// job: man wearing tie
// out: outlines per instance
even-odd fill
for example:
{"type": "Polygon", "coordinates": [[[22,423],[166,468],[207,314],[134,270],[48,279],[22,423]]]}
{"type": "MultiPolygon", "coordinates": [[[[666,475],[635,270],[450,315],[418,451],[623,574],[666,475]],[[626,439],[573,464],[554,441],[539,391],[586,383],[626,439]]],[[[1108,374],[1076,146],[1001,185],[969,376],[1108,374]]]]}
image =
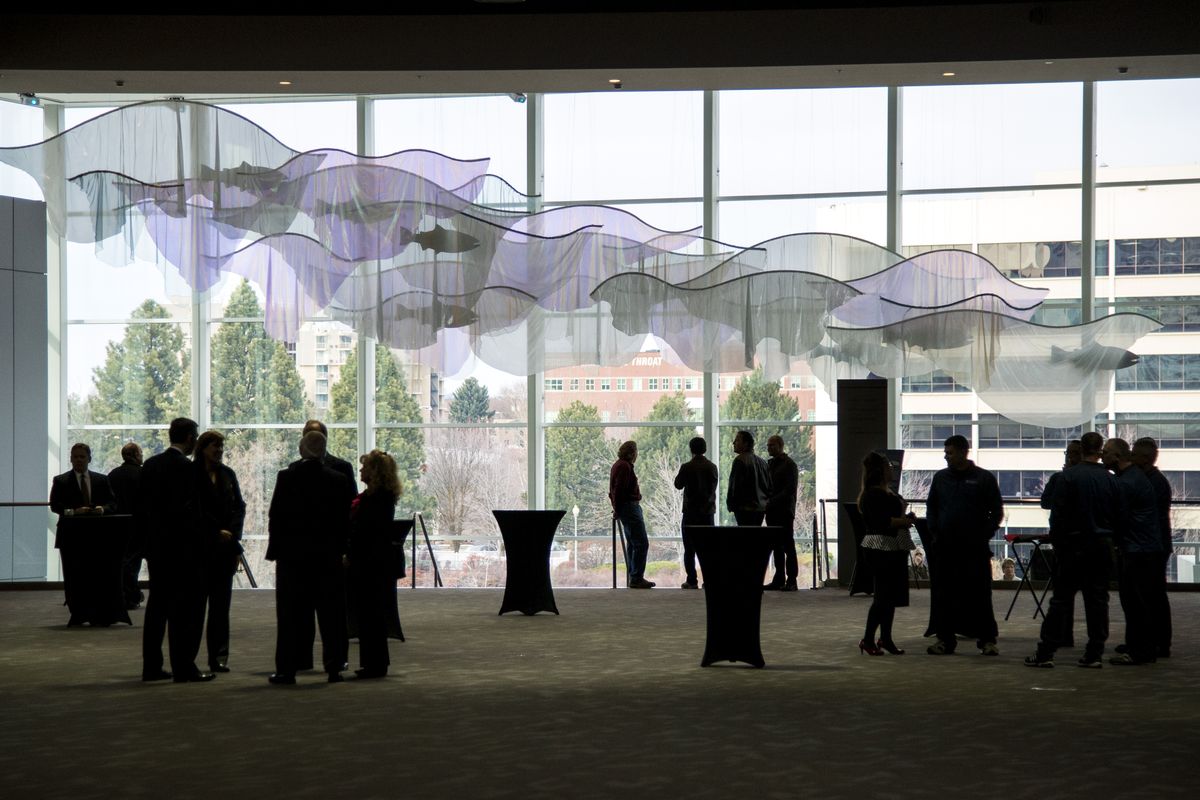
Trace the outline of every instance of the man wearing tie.
{"type": "MultiPolygon", "coordinates": [[[[78,443],[72,446],[70,453],[71,470],[53,478],[49,501],[52,511],[60,515],[60,531],[62,518],[77,516],[94,516],[114,512],[116,507],[115,498],[105,475],[88,469],[91,459],[91,449],[86,443],[78,443]]],[[[75,562],[78,557],[72,548],[61,549],[62,539],[56,536],[55,546],[60,548],[62,563],[64,586],[68,587],[87,570],[88,565],[75,562]]],[[[83,624],[73,615],[68,625],[83,624]]],[[[71,591],[67,589],[68,606],[72,601],[71,591]]]]}

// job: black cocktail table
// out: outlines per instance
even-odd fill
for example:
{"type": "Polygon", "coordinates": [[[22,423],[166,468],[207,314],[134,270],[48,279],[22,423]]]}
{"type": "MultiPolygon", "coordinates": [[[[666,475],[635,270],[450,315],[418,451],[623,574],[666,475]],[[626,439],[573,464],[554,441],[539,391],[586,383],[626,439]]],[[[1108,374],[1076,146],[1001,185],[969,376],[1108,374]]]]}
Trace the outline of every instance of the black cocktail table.
{"type": "Polygon", "coordinates": [[[550,549],[559,523],[565,514],[565,510],[493,510],[505,544],[507,573],[504,597],[499,615],[515,610],[527,615],[533,615],[541,611],[549,611],[558,614],[551,585],[549,565],[550,549]]]}
{"type": "Polygon", "coordinates": [[[68,626],[87,624],[104,627],[118,622],[133,624],[125,608],[122,570],[123,558],[133,530],[133,517],[129,515],[80,515],[60,517],[55,543],[61,555],[66,603],[70,613],[68,626]]]}
{"type": "Polygon", "coordinates": [[[776,541],[784,529],[776,527],[688,526],[688,532],[693,540],[703,574],[707,616],[707,635],[702,668],[719,661],[741,661],[760,668],[765,665],[760,646],[760,622],[764,575],[776,541]]]}

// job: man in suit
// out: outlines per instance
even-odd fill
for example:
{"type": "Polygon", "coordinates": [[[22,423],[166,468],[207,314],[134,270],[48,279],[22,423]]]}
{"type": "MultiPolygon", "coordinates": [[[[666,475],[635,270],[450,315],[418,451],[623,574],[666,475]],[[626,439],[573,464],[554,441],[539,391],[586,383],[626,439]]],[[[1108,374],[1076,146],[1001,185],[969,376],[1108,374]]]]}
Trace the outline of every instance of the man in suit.
{"type": "MultiPolygon", "coordinates": [[[[108,479],[116,498],[116,514],[133,515],[140,496],[140,486],[143,455],[140,446],[134,442],[128,442],[121,450],[123,463],[108,473],[108,479]]],[[[127,609],[137,609],[145,598],[138,584],[144,546],[140,539],[136,526],[131,525],[123,563],[123,589],[127,609]]]]}
{"type": "Polygon", "coordinates": [[[730,472],[727,493],[727,509],[734,514],[738,526],[762,526],[771,490],[770,478],[766,462],[754,453],[754,436],[748,431],[742,430],[737,433],[732,444],[735,456],[730,472]]]}
{"type": "Polygon", "coordinates": [[[350,508],[356,494],[354,482],[322,461],[326,458],[326,437],[315,429],[304,434],[300,444],[301,459],[278,474],[269,512],[267,559],[276,562],[276,604],[277,624],[276,671],[269,678],[269,682],[278,685],[294,684],[296,671],[311,669],[315,613],[321,636],[323,667],[330,683],[342,681],[340,673],[347,667],[348,649],[343,561],[348,541],[350,508]]]}
{"type": "Polygon", "coordinates": [[[195,662],[202,641],[205,600],[203,545],[197,523],[194,469],[188,456],[193,452],[198,434],[197,422],[186,418],[177,418],[171,422],[169,430],[170,447],[147,460],[142,468],[140,501],[137,508],[138,525],[146,545],[146,555],[150,576],[150,591],[143,638],[143,681],[152,681],[170,678],[179,683],[210,681],[215,677],[213,673],[200,672],[195,662]],[[171,672],[162,670],[162,644],[164,629],[167,634],[171,672]]]}
{"type": "Polygon", "coordinates": [[[768,590],[797,591],[798,559],[793,532],[798,488],[799,472],[794,460],[786,454],[782,437],[774,435],[768,438],[767,447],[770,458],[768,462],[771,489],[767,501],[765,516],[767,526],[777,526],[783,529],[774,548],[774,574],[772,580],[763,589],[768,590]]]}
{"type": "MultiPolygon", "coordinates": [[[[49,500],[51,509],[60,516],[59,529],[64,518],[78,516],[94,516],[116,512],[116,501],[106,476],[88,469],[91,459],[91,449],[86,443],[78,443],[72,446],[70,453],[71,470],[53,478],[49,500]]],[[[55,545],[60,549],[66,597],[69,607],[73,601],[72,585],[79,579],[85,579],[88,567],[86,554],[83,563],[78,562],[79,555],[73,547],[62,548],[63,541],[57,535],[55,545]]],[[[77,625],[83,622],[73,615],[68,624],[77,625]]]]}
{"type": "MultiPolygon", "coordinates": [[[[352,485],[356,486],[356,470],[351,463],[326,452],[321,459],[322,464],[349,478],[352,485]]],[[[328,430],[324,423],[316,419],[311,419],[306,422],[302,432],[302,436],[314,431],[320,433],[326,440],[326,446],[328,442],[328,430]]],[[[302,461],[297,461],[288,466],[298,466],[302,461]]]]}
{"type": "Polygon", "coordinates": [[[705,456],[707,446],[704,437],[695,437],[688,442],[692,458],[681,466],[674,482],[675,488],[683,490],[682,533],[686,579],[681,589],[698,589],[695,549],[687,526],[713,526],[715,522],[716,500],[716,489],[719,477],[717,466],[705,456]]]}

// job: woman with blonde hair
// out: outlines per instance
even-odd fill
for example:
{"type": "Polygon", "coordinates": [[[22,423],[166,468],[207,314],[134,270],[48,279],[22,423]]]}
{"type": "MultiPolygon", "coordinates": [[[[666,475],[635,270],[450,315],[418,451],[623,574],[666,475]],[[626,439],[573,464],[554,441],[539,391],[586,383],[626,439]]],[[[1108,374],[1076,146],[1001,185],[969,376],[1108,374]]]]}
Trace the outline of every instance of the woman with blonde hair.
{"type": "Polygon", "coordinates": [[[393,603],[396,578],[389,569],[392,525],[396,505],[402,490],[396,462],[387,452],[376,449],[361,457],[360,479],[367,487],[352,503],[348,583],[358,614],[359,647],[361,668],[354,673],[360,680],[386,677],[390,661],[387,644],[387,624],[389,605],[393,603]]]}

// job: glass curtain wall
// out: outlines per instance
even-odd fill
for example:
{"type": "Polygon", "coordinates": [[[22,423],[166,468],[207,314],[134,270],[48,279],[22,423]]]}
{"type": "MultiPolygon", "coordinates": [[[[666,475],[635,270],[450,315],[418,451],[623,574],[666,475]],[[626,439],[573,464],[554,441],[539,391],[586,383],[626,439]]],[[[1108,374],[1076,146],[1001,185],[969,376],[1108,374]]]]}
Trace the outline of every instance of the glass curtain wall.
{"type": "MultiPolygon", "coordinates": [[[[554,558],[556,585],[608,585],[612,568],[605,480],[618,443],[631,437],[643,445],[638,470],[649,490],[652,573],[670,584],[678,575],[677,497],[665,480],[686,456],[686,440],[705,430],[705,375],[682,368],[652,339],[630,366],[554,370],[536,381],[539,414],[528,412],[530,382],[472,363],[453,375],[359,336],[331,319],[308,322],[294,342],[274,342],[262,330],[262,297],[253,285],[229,278],[204,296],[192,296],[176,272],[139,248],[133,261],[97,248],[70,246],[67,255],[67,438],[92,443],[98,468],[114,467],[121,443],[134,439],[152,452],[162,447],[167,420],[183,413],[230,436],[228,455],[251,502],[246,538],[265,536],[265,508],[276,469],[290,461],[302,420],[315,415],[332,427],[332,451],[350,460],[371,443],[400,456],[406,488],[399,515],[421,512],[445,585],[502,585],[504,567],[489,509],[529,507],[531,437],[545,436],[543,505],[567,509],[554,558]]],[[[1094,216],[1085,218],[1082,160],[1084,87],[1079,84],[919,87],[902,89],[900,247],[906,255],[948,245],[975,250],[1013,277],[1051,291],[1039,321],[1061,324],[1081,321],[1085,225],[1095,225],[1093,297],[1097,311],[1140,310],[1164,321],[1164,330],[1140,342],[1141,363],[1117,375],[1102,426],[1116,435],[1161,435],[1163,468],[1185,497],[1199,469],[1187,445],[1200,378],[1195,312],[1200,305],[1200,232],[1190,211],[1200,199],[1200,80],[1096,84],[1097,187],[1094,216]]],[[[720,175],[714,194],[704,197],[705,120],[701,92],[546,95],[544,102],[544,205],[597,201],[624,207],[658,228],[698,227],[706,204],[716,205],[716,237],[743,247],[794,231],[828,231],[885,243],[887,234],[888,90],[864,88],[719,92],[713,124],[720,175]]],[[[462,158],[492,157],[491,171],[525,192],[532,140],[526,107],[505,96],[371,99],[368,131],[358,131],[355,100],[229,105],[298,150],[327,145],[354,151],[367,141],[377,154],[424,147],[462,158]]],[[[942,466],[940,440],[946,431],[968,432],[980,464],[995,470],[1014,496],[1033,496],[1060,461],[1062,439],[1077,432],[1036,429],[1006,420],[944,374],[905,380],[901,408],[908,495],[923,497],[929,474],[942,466]]],[[[731,435],[742,426],[764,435],[779,431],[806,471],[798,537],[804,544],[811,512],[837,491],[820,476],[833,475],[836,408],[802,363],[779,381],[765,381],[757,371],[712,376],[716,391],[710,456],[727,472],[731,435]]],[[[1194,581],[1200,523],[1177,509],[1176,579],[1194,581]]],[[[1045,528],[1044,516],[1014,502],[1008,530],[1045,528]]],[[[5,141],[20,141],[19,127],[41,124],[5,110],[5,141]]],[[[106,109],[68,109],[68,127],[106,109]]],[[[431,581],[428,551],[416,570],[418,586],[431,581]]],[[[251,560],[264,586],[271,568],[251,560]]]]}

